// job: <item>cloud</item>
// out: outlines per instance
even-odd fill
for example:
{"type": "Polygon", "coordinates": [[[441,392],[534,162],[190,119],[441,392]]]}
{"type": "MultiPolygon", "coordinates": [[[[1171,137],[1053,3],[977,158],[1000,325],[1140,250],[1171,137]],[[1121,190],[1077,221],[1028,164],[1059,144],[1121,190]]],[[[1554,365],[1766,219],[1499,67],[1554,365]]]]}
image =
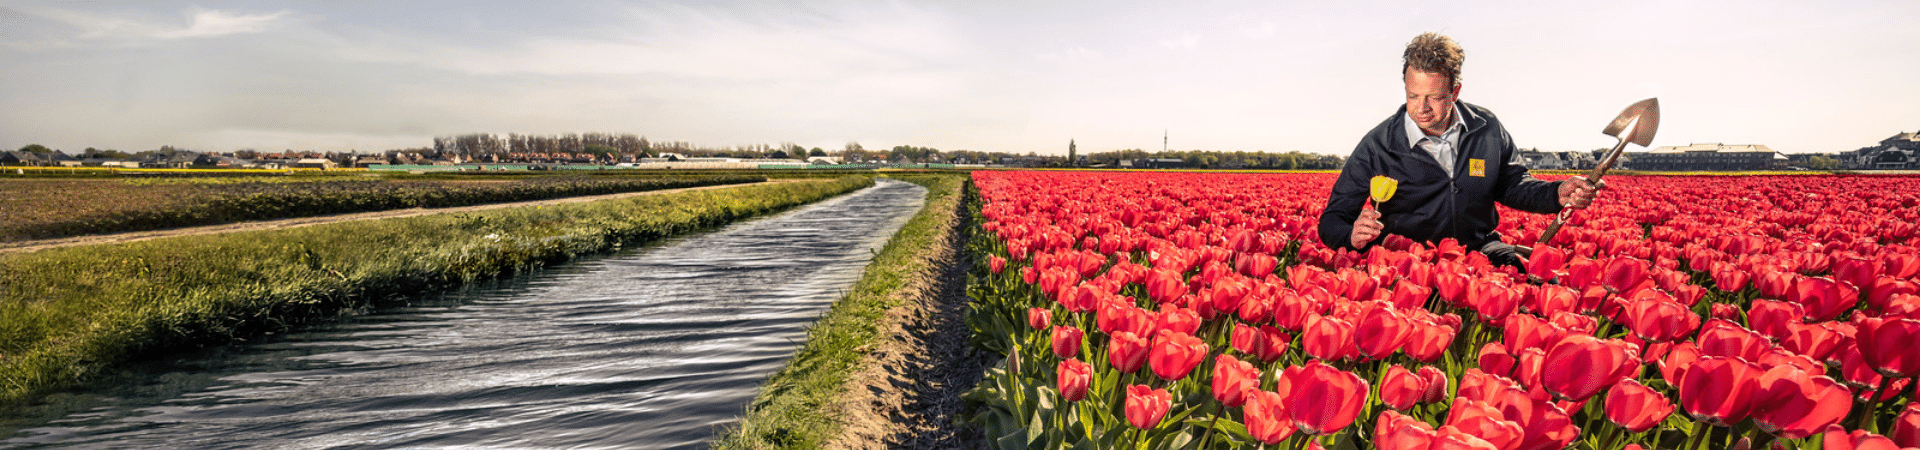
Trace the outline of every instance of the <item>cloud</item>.
{"type": "Polygon", "coordinates": [[[100,11],[85,11],[46,7],[23,7],[8,12],[10,29],[28,29],[25,33],[10,32],[0,36],[8,45],[22,49],[45,48],[68,48],[101,45],[140,45],[176,40],[262,33],[286,22],[293,16],[291,11],[257,14],[238,13],[210,9],[194,8],[186,23],[182,24],[161,14],[134,10],[100,11]]]}

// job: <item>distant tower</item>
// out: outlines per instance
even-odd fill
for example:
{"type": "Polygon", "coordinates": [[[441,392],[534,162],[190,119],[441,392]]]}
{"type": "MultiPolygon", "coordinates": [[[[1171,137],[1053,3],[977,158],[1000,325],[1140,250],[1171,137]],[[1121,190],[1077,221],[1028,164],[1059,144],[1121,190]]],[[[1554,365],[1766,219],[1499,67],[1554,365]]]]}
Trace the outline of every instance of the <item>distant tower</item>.
{"type": "Polygon", "coordinates": [[[1168,131],[1165,129],[1163,129],[1163,153],[1168,151],[1168,131]]]}
{"type": "Polygon", "coordinates": [[[1070,138],[1069,151],[1067,159],[1067,163],[1070,167],[1077,165],[1077,146],[1072,138],[1070,138]]]}

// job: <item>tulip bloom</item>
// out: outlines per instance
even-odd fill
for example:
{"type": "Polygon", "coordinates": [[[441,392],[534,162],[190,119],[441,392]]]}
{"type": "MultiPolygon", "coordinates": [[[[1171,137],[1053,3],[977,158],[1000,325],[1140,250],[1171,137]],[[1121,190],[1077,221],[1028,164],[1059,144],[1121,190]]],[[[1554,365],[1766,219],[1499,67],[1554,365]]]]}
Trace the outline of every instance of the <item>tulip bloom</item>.
{"type": "MultiPolygon", "coordinates": [[[[1523,441],[1524,431],[1520,424],[1507,419],[1505,412],[1493,403],[1470,399],[1459,399],[1451,407],[1443,429],[1450,429],[1466,433],[1491,444],[1492,448],[1501,449],[1513,449],[1523,441]]],[[[1457,441],[1448,445],[1458,445],[1457,441]]]]}
{"type": "Polygon", "coordinates": [[[1569,258],[1566,252],[1558,248],[1543,245],[1535,247],[1533,253],[1526,259],[1527,274],[1544,282],[1554,279],[1558,274],[1554,273],[1567,264],[1569,258]]]}
{"type": "Polygon", "coordinates": [[[1405,318],[1388,304],[1382,303],[1373,303],[1374,306],[1362,313],[1355,324],[1351,334],[1354,340],[1353,345],[1364,361],[1378,360],[1390,355],[1404,345],[1410,335],[1412,328],[1405,318]]]}
{"type": "Polygon", "coordinates": [[[1351,358],[1358,353],[1352,338],[1354,327],[1351,323],[1331,316],[1313,315],[1308,318],[1299,339],[1302,349],[1307,353],[1318,359],[1330,361],[1351,358]]]}
{"type": "Polygon", "coordinates": [[[1648,341],[1665,342],[1677,340],[1694,334],[1698,329],[1701,322],[1699,317],[1686,307],[1674,302],[1655,300],[1635,302],[1627,307],[1627,326],[1637,336],[1648,341]]]}
{"type": "Polygon", "coordinates": [[[1127,389],[1127,395],[1124,408],[1126,417],[1130,425],[1141,430],[1154,428],[1164,419],[1171,407],[1171,396],[1165,389],[1155,389],[1142,385],[1129,385],[1127,389]]]}
{"type": "Polygon", "coordinates": [[[1155,374],[1168,381],[1183,379],[1200,363],[1209,352],[1207,344],[1192,335],[1175,331],[1163,330],[1155,336],[1148,359],[1155,374]]]}
{"type": "Polygon", "coordinates": [[[1076,359],[1068,359],[1060,361],[1055,372],[1058,379],[1058,389],[1063,399],[1069,402],[1076,402],[1085,398],[1090,386],[1092,370],[1092,366],[1076,359]]]}
{"type": "Polygon", "coordinates": [[[1572,334],[1563,339],[1546,354],[1541,375],[1541,386],[1563,400],[1584,401],[1601,391],[1630,376],[1641,367],[1636,349],[1631,348],[1624,342],[1613,340],[1602,340],[1588,335],[1572,334]]]}
{"type": "Polygon", "coordinates": [[[1376,420],[1373,443],[1378,450],[1430,450],[1436,431],[1425,422],[1392,410],[1382,411],[1376,420]]]}
{"type": "Polygon", "coordinates": [[[1131,332],[1120,331],[1112,334],[1109,343],[1108,353],[1110,365],[1121,372],[1130,374],[1136,372],[1146,361],[1148,357],[1148,341],[1131,332]]]}
{"type": "Polygon", "coordinates": [[[1402,349],[1406,355],[1424,363],[1432,363],[1440,359],[1456,337],[1457,329],[1446,325],[1434,324],[1411,320],[1412,330],[1402,349]]]}
{"type": "Polygon", "coordinates": [[[1920,375],[1920,352],[1916,352],[1914,344],[1920,341],[1920,320],[1902,319],[1866,318],[1856,321],[1855,343],[1861,355],[1869,365],[1885,377],[1908,378],[1920,375]]]}
{"type": "Polygon", "coordinates": [[[1510,353],[1506,346],[1498,342],[1489,342],[1480,349],[1477,360],[1479,367],[1489,373],[1505,376],[1511,376],[1518,361],[1516,356],[1510,353]]]}
{"type": "Polygon", "coordinates": [[[1357,375],[1336,369],[1318,361],[1309,361],[1306,365],[1289,367],[1283,371],[1281,384],[1286,387],[1286,409],[1300,432],[1316,436],[1334,433],[1351,424],[1367,401],[1369,394],[1368,383],[1357,375]]]}
{"type": "Polygon", "coordinates": [[[1187,293],[1188,288],[1180,273],[1172,270],[1157,268],[1149,272],[1146,282],[1146,287],[1150,299],[1161,304],[1170,303],[1187,293]]]}
{"type": "Polygon", "coordinates": [[[1423,393],[1419,402],[1428,404],[1444,401],[1448,391],[1448,376],[1437,367],[1423,364],[1417,372],[1419,376],[1427,381],[1427,391],[1423,393]]]}
{"type": "Polygon", "coordinates": [[[1674,405],[1665,397],[1631,378],[1623,381],[1611,389],[1605,399],[1605,413],[1611,422],[1633,433],[1639,433],[1651,429],[1669,416],[1674,410],[1674,405]]]}
{"type": "Polygon", "coordinates": [[[1915,401],[1908,406],[1895,420],[1889,437],[1897,444],[1903,447],[1920,447],[1920,401],[1915,401]]]}
{"type": "Polygon", "coordinates": [[[1050,327],[1051,317],[1051,310],[1047,308],[1030,308],[1028,314],[1029,326],[1035,330],[1043,330],[1050,327]]]}
{"type": "Polygon", "coordinates": [[[1788,323],[1800,323],[1803,317],[1807,315],[1805,307],[1796,303],[1756,299],[1751,304],[1747,313],[1748,328],[1777,339],[1784,338],[1788,333],[1788,323]]]}
{"type": "Polygon", "coordinates": [[[1808,437],[1837,422],[1848,414],[1852,405],[1850,392],[1829,377],[1812,375],[1792,365],[1781,365],[1768,370],[1759,379],[1751,414],[1755,422],[1762,430],[1783,438],[1796,439],[1808,437]]]}
{"type": "Polygon", "coordinates": [[[1757,361],[1773,344],[1767,337],[1729,321],[1715,319],[1708,322],[1703,328],[1697,339],[1697,344],[1702,356],[1710,356],[1739,357],[1747,361],[1757,361]]]}
{"type": "Polygon", "coordinates": [[[1275,444],[1285,440],[1292,436],[1295,429],[1286,409],[1283,397],[1279,393],[1257,390],[1252,390],[1247,395],[1245,406],[1245,420],[1248,433],[1257,440],[1269,445],[1275,444]]]}
{"type": "Polygon", "coordinates": [[[1855,430],[1850,433],[1838,425],[1829,425],[1822,434],[1822,450],[1902,450],[1901,446],[1885,436],[1871,433],[1861,430],[1855,430]]]}
{"type": "Polygon", "coordinates": [[[1428,387],[1428,380],[1399,365],[1394,365],[1389,367],[1379,386],[1379,395],[1382,403],[1395,410],[1404,410],[1420,401],[1426,394],[1428,387]]]}
{"type": "Polygon", "coordinates": [[[989,257],[989,267],[992,274],[999,275],[1004,271],[1007,261],[1006,259],[996,255],[989,257]]]}
{"type": "Polygon", "coordinates": [[[1083,337],[1083,332],[1076,327],[1064,326],[1055,326],[1051,336],[1052,349],[1055,355],[1064,358],[1073,358],[1078,356],[1080,351],[1083,337]]]}
{"type": "Polygon", "coordinates": [[[1237,408],[1247,401],[1246,393],[1257,388],[1260,380],[1261,372],[1249,363],[1225,354],[1216,356],[1211,386],[1213,396],[1224,405],[1237,408]]]}
{"type": "Polygon", "coordinates": [[[1858,289],[1849,284],[1841,283],[1825,277],[1807,277],[1799,279],[1788,293],[1788,301],[1801,304],[1807,308],[1810,319],[1817,321],[1832,320],[1859,303],[1858,289]]]}
{"type": "Polygon", "coordinates": [[[1648,280],[1649,262],[1631,257],[1619,257],[1608,260],[1601,273],[1600,283],[1607,291],[1616,295],[1626,295],[1648,280]]]}
{"type": "Polygon", "coordinates": [[[1762,370],[1753,364],[1737,358],[1711,356],[1701,358],[1686,369],[1676,385],[1682,406],[1696,419],[1717,426],[1730,426],[1747,417],[1750,412],[1762,370]]]}

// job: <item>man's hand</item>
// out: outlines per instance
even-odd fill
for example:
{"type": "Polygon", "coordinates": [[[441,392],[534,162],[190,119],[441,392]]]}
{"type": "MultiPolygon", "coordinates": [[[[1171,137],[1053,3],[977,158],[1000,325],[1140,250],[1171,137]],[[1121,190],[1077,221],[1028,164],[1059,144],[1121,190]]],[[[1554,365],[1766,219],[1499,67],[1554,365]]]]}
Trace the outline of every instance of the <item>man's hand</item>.
{"type": "Polygon", "coordinates": [[[1597,194],[1597,190],[1604,187],[1604,183],[1597,186],[1587,181],[1585,176],[1575,176],[1566,180],[1558,186],[1558,201],[1564,208],[1575,209],[1583,209],[1589,206],[1597,194]]]}
{"type": "Polygon", "coordinates": [[[1383,233],[1384,225],[1377,220],[1382,216],[1378,211],[1371,209],[1364,209],[1356,220],[1351,233],[1350,240],[1354,248],[1364,248],[1366,244],[1380,237],[1383,233]]]}

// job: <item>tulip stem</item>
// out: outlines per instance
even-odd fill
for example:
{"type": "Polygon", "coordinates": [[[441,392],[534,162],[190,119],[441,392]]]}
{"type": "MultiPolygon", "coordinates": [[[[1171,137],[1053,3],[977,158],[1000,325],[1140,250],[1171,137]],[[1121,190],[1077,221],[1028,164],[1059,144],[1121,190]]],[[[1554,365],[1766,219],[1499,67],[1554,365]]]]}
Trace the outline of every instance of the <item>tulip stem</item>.
{"type": "Polygon", "coordinates": [[[1865,413],[1860,415],[1853,428],[1879,434],[1877,421],[1874,417],[1884,395],[1885,390],[1893,379],[1892,377],[1883,375],[1876,389],[1869,394],[1865,401],[1866,408],[1865,413]]]}
{"type": "Polygon", "coordinates": [[[1214,411],[1213,414],[1212,422],[1203,436],[1200,447],[1201,449],[1209,448],[1210,444],[1210,439],[1218,425],[1218,424],[1222,410],[1228,407],[1223,403],[1221,403],[1221,408],[1214,411]]]}

